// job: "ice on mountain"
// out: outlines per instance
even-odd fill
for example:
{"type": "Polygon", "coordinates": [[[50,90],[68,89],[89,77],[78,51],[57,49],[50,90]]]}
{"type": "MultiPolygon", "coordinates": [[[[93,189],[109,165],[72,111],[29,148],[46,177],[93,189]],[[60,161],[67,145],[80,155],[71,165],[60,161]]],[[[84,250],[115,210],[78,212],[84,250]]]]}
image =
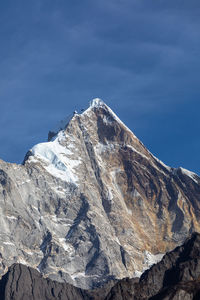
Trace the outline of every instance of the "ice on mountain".
{"type": "Polygon", "coordinates": [[[105,103],[99,98],[94,98],[90,103],[90,107],[100,107],[105,105],[105,103]]]}
{"type": "Polygon", "coordinates": [[[10,242],[3,242],[3,244],[13,246],[15,246],[14,243],[10,242]]]}
{"type": "Polygon", "coordinates": [[[147,159],[149,159],[147,156],[137,150],[132,146],[130,145],[126,145],[126,147],[132,150],[132,151],[137,153],[147,159]]]}
{"type": "Polygon", "coordinates": [[[56,137],[55,140],[48,142],[44,143],[40,143],[34,146],[31,150],[31,151],[35,158],[37,158],[43,160],[46,164],[45,166],[46,170],[54,176],[58,177],[65,181],[73,183],[77,183],[77,177],[73,169],[79,165],[80,164],[80,160],[76,160],[72,158],[73,153],[68,149],[64,146],[60,144],[62,143],[64,139],[64,134],[62,130],[56,137]]]}
{"type": "Polygon", "coordinates": [[[199,182],[195,179],[198,177],[196,173],[195,175],[195,173],[181,167],[179,168],[181,171],[181,172],[191,178],[194,182],[198,183],[199,182]]]}
{"type": "Polygon", "coordinates": [[[156,161],[160,164],[166,169],[170,172],[172,169],[172,168],[168,166],[156,157],[153,155],[152,155],[156,161]]]}
{"type": "Polygon", "coordinates": [[[150,268],[153,264],[155,264],[161,261],[164,255],[165,254],[160,253],[155,255],[151,253],[148,251],[144,251],[144,267],[143,271],[145,271],[145,270],[150,268]]]}

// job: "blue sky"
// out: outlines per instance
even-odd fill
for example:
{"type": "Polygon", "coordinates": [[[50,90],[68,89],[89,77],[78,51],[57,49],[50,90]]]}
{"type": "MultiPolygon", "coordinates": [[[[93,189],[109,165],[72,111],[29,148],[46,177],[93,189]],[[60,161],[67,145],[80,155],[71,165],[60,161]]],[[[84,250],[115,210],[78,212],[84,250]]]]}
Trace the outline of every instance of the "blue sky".
{"type": "Polygon", "coordinates": [[[61,0],[1,0],[0,5],[0,102],[1,106],[0,131],[0,158],[10,162],[21,162],[27,150],[35,144],[46,140],[49,129],[53,128],[59,121],[76,109],[87,108],[89,100],[97,97],[102,98],[156,156],[167,164],[174,167],[180,166],[199,173],[200,159],[200,141],[199,137],[200,127],[199,113],[200,105],[200,0],[164,0],[75,0],[71,1],[61,0]]]}

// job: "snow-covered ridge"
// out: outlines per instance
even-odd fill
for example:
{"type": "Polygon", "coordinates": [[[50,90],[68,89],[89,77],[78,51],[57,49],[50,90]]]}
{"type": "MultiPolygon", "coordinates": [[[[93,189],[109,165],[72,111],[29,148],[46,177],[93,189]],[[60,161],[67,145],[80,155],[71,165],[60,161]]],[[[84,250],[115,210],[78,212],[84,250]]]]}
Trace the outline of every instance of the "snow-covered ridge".
{"type": "Polygon", "coordinates": [[[31,150],[33,157],[31,155],[30,159],[35,160],[42,160],[44,163],[45,169],[52,175],[60,178],[65,181],[70,182],[75,184],[77,182],[77,178],[74,168],[80,164],[80,160],[73,160],[73,154],[71,151],[61,144],[65,139],[64,131],[60,131],[54,140],[49,142],[41,143],[34,146],[31,150]]]}
{"type": "Polygon", "coordinates": [[[166,169],[170,172],[172,169],[172,168],[168,166],[163,162],[152,154],[151,154],[156,161],[160,164],[166,169]]]}
{"type": "Polygon", "coordinates": [[[94,98],[90,103],[90,107],[92,108],[93,107],[102,107],[107,105],[99,98],[94,98]]]}
{"type": "Polygon", "coordinates": [[[191,178],[194,182],[198,183],[199,182],[195,179],[199,176],[197,174],[188,170],[181,167],[179,168],[181,171],[181,172],[191,178]]]}
{"type": "MultiPolygon", "coordinates": [[[[76,174],[75,169],[80,163],[79,158],[78,160],[74,159],[74,154],[70,150],[70,146],[68,147],[64,146],[65,142],[65,133],[64,131],[72,119],[78,116],[83,116],[87,115],[87,117],[92,118],[94,112],[94,108],[103,108],[113,117],[108,120],[105,113],[105,116],[102,117],[105,124],[112,125],[113,119],[122,126],[133,135],[135,139],[139,142],[146,148],[133,133],[117,116],[100,98],[96,98],[91,101],[89,106],[87,110],[83,111],[79,114],[76,111],[65,119],[60,125],[63,129],[59,131],[57,135],[49,142],[44,143],[40,143],[34,146],[31,150],[33,155],[32,160],[36,159],[42,160],[47,171],[54,176],[59,177],[63,180],[69,182],[77,183],[78,181],[76,174]]],[[[183,168],[179,168],[182,173],[190,177],[194,182],[198,183],[197,179],[198,177],[196,174],[183,168]]],[[[151,152],[146,149],[153,158],[158,162],[169,172],[176,172],[176,170],[166,165],[152,154],[151,152]]],[[[148,157],[138,151],[130,145],[127,145],[127,147],[131,147],[133,151],[137,152],[143,156],[147,159],[149,159],[148,157]]],[[[98,150],[103,150],[101,146],[98,150]]]]}

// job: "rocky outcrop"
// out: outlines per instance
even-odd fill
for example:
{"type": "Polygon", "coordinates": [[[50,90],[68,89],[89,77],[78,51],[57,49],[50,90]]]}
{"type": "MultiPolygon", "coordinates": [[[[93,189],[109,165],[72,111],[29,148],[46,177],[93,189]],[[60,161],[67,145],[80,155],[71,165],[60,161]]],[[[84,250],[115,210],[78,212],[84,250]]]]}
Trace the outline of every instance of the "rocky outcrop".
{"type": "Polygon", "coordinates": [[[0,281],[0,300],[104,300],[106,296],[109,292],[113,286],[115,282],[111,280],[109,283],[98,289],[88,290],[84,290],[73,286],[67,283],[61,283],[42,277],[41,273],[34,269],[21,264],[14,264],[9,268],[8,272],[4,275],[0,281]]]}
{"type": "Polygon", "coordinates": [[[29,267],[19,264],[15,264],[10,267],[8,272],[2,277],[0,284],[0,300],[46,300],[44,299],[52,300],[74,300],[88,299],[90,298],[83,294],[81,290],[72,286],[68,284],[64,284],[55,282],[48,279],[42,278],[41,274],[37,271],[29,267]]]}
{"type": "Polygon", "coordinates": [[[200,234],[194,233],[183,245],[166,254],[160,262],[153,266],[142,275],[138,283],[134,283],[133,279],[125,279],[117,283],[106,298],[106,300],[116,300],[120,299],[127,300],[145,300],[149,299],[154,300],[172,300],[184,299],[186,300],[199,299],[200,295],[200,234]]]}
{"type": "Polygon", "coordinates": [[[88,289],[100,286],[113,279],[138,276],[153,263],[161,259],[164,253],[181,244],[189,233],[200,230],[200,178],[195,174],[181,168],[175,169],[168,167],[153,156],[137,138],[101,100],[94,100],[89,108],[81,114],[75,113],[65,127],[47,143],[42,143],[35,146],[27,153],[23,165],[10,164],[0,160],[0,271],[3,275],[13,263],[21,263],[37,269],[44,275],[53,280],[70,283],[79,287],[88,289]]]}
{"type": "Polygon", "coordinates": [[[12,265],[7,273],[3,277],[0,282],[0,300],[46,300],[44,299],[53,300],[123,300],[197,300],[200,296],[200,234],[194,233],[191,238],[186,240],[184,244],[171,252],[167,253],[160,262],[154,265],[142,275],[140,279],[130,279],[128,278],[121,280],[115,284],[111,282],[101,288],[92,290],[83,290],[66,283],[61,283],[53,281],[47,278],[43,278],[39,272],[29,267],[23,265],[17,264],[12,265]]]}

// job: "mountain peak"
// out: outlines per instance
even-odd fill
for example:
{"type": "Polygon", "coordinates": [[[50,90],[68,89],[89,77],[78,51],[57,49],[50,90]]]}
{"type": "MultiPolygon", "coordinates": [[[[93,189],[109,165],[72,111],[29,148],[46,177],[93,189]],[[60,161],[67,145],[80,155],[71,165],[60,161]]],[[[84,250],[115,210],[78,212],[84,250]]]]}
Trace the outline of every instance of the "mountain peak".
{"type": "MultiPolygon", "coordinates": [[[[96,98],[92,99],[89,103],[89,107],[85,110],[81,110],[81,114],[80,115],[83,115],[87,114],[91,112],[96,112],[94,113],[98,114],[98,112],[106,111],[113,115],[114,113],[109,106],[105,104],[105,103],[102,99],[98,98],[96,98]]],[[[78,116],[79,114],[77,112],[78,116]]],[[[88,115],[90,117],[92,116],[88,115]]]]}
{"type": "Polygon", "coordinates": [[[90,107],[105,107],[106,105],[102,99],[98,98],[94,98],[90,103],[90,107]]]}
{"type": "Polygon", "coordinates": [[[48,141],[51,141],[58,133],[66,128],[71,120],[72,120],[74,116],[81,115],[89,112],[91,109],[96,108],[106,108],[112,111],[104,102],[104,101],[99,98],[94,98],[93,100],[89,102],[89,106],[86,110],[82,109],[81,109],[79,114],[79,110],[75,110],[72,112],[57,124],[54,128],[49,130],[48,137],[48,141]]]}
{"type": "Polygon", "coordinates": [[[101,116],[101,117],[104,121],[104,123],[108,123],[106,124],[112,126],[114,125],[113,121],[121,126],[132,135],[137,139],[137,138],[133,133],[122,121],[114,112],[102,99],[98,98],[94,98],[90,103],[89,108],[84,111],[81,115],[86,115],[90,118],[92,117],[90,113],[92,112],[96,114],[96,116],[101,116]]]}
{"type": "Polygon", "coordinates": [[[61,127],[57,135],[48,142],[35,145],[26,157],[23,165],[0,163],[0,197],[2,213],[2,222],[0,240],[2,247],[1,252],[0,275],[13,263],[17,262],[37,267],[44,275],[50,278],[75,284],[83,288],[93,288],[111,279],[137,276],[160,258],[166,252],[183,242],[188,233],[194,231],[200,232],[200,178],[182,169],[175,171],[156,159],[122,122],[108,106],[101,99],[94,99],[86,111],[74,112],[68,123],[61,127]]]}

